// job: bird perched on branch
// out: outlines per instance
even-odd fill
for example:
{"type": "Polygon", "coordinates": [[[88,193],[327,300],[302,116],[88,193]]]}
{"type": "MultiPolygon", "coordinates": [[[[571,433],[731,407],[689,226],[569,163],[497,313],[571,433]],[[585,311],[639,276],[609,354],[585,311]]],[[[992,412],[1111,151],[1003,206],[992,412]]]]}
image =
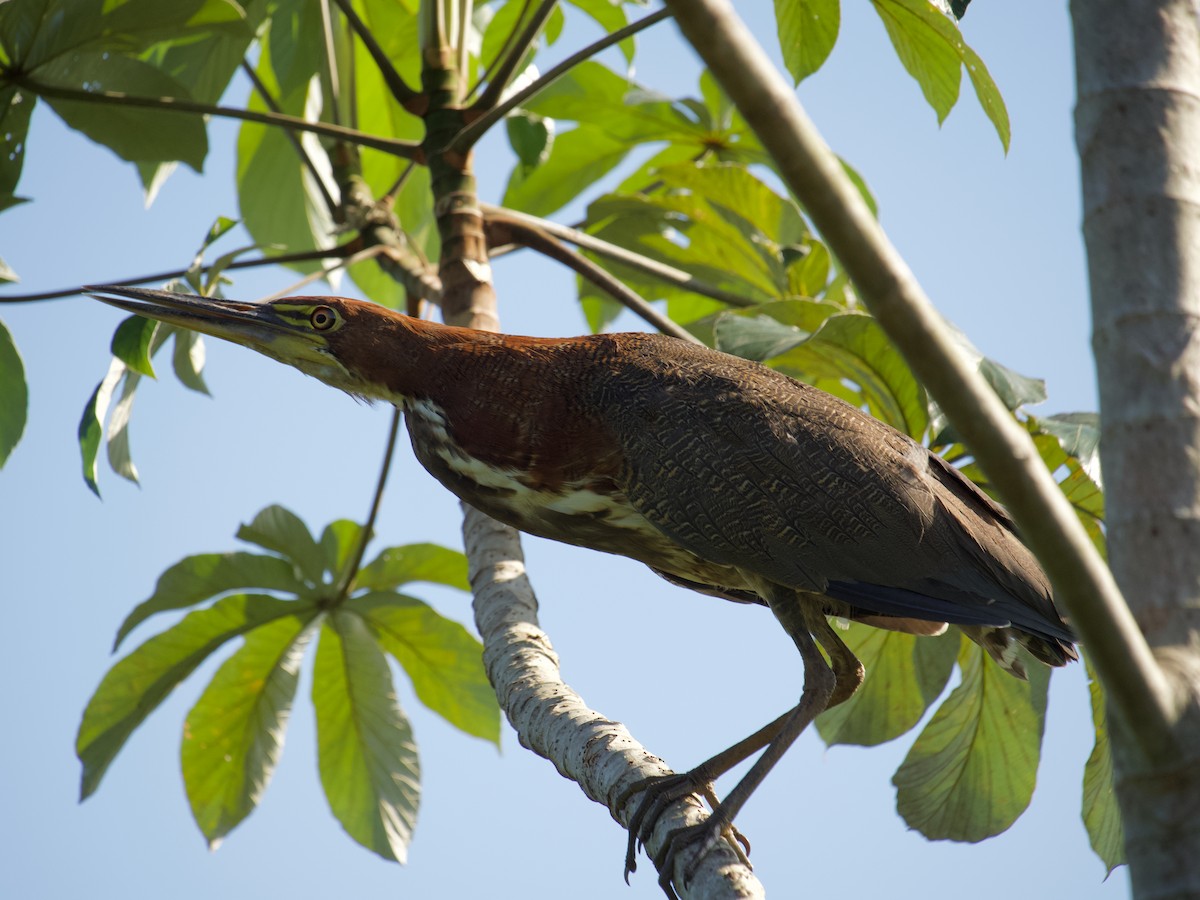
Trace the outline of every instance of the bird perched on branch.
{"type": "Polygon", "coordinates": [[[636,786],[627,868],[632,870],[634,840],[649,833],[666,803],[708,786],[716,777],[759,750],[764,752],[706,822],[674,834],[658,862],[668,894],[674,855],[689,842],[716,842],[729,834],[734,817],[777,760],[818,713],[850,697],[864,678],[862,666],[826,621],[831,615],[901,632],[930,636],[956,624],[1009,673],[1024,678],[1018,646],[1045,665],[1059,666],[1076,657],[1072,633],[1055,608],[1048,580],[1003,510],[941,457],[843,401],[756,363],[659,335],[632,332],[546,340],[443,326],[350,299],[301,297],[254,304],[124,287],[101,287],[104,301],[127,311],[216,336],[254,349],[358,397],[391,403],[404,410],[416,457],[444,486],[484,513],[531,534],[641,560],[668,581],[706,594],[768,607],[800,651],[806,672],[798,705],[756,733],[690,771],[636,786]]]}

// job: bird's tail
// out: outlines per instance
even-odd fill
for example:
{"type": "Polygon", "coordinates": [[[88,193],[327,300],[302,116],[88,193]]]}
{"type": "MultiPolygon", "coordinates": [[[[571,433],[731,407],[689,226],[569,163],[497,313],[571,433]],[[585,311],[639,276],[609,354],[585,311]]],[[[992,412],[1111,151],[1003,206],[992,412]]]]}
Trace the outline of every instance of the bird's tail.
{"type": "Polygon", "coordinates": [[[1064,666],[1068,661],[1078,661],[1078,655],[1072,643],[1056,638],[1030,634],[1012,627],[990,626],[974,626],[960,625],[960,629],[967,637],[982,647],[1005,671],[1022,680],[1027,680],[1027,675],[1017,648],[1023,648],[1037,660],[1051,667],[1064,666]]]}

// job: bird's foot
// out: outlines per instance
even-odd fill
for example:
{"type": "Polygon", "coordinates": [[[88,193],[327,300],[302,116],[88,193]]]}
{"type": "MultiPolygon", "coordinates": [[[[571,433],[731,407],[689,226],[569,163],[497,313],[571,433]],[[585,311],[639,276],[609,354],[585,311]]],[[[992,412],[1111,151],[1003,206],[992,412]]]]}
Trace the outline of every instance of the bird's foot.
{"type": "Polygon", "coordinates": [[[686,872],[685,879],[690,879],[696,862],[721,839],[728,841],[742,863],[749,866],[749,841],[723,816],[710,780],[699,771],[645,778],[624,791],[617,802],[619,808],[638,793],[643,795],[630,819],[624,877],[628,884],[630,874],[636,870],[636,852],[650,837],[658,820],[671,803],[697,793],[701,794],[713,807],[713,815],[706,821],[697,825],[684,827],[671,832],[653,860],[660,873],[659,882],[670,899],[677,896],[671,883],[675,859],[680,849],[699,841],[703,842],[686,872]]]}

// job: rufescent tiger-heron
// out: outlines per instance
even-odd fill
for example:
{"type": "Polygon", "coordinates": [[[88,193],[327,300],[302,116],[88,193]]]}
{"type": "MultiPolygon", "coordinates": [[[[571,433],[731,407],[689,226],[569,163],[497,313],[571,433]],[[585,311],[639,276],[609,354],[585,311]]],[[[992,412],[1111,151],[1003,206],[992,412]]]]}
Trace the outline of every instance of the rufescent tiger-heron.
{"type": "Polygon", "coordinates": [[[817,713],[850,697],[863,680],[863,668],[826,620],[830,615],[910,634],[935,635],[956,624],[1006,671],[1024,678],[1018,645],[1042,663],[1057,667],[1076,657],[1071,630],[1055,609],[1047,579],[1003,509],[935,453],[843,401],[753,362],[656,334],[628,333],[549,339],[503,335],[435,324],[357,300],[303,297],[254,304],[124,287],[97,287],[115,307],[248,346],[354,396],[391,403],[404,411],[415,454],[426,469],[459,498],[498,520],[535,535],[637,559],[671,582],[712,596],[767,606],[799,650],[806,674],[799,703],[780,718],[689,772],[637,785],[626,870],[633,867],[634,841],[647,836],[667,803],[699,789],[712,798],[712,780],[761,749],[762,754],[705,823],[675,832],[657,861],[669,895],[674,856],[687,843],[733,837],[732,820],[763,778],[817,713]]]}

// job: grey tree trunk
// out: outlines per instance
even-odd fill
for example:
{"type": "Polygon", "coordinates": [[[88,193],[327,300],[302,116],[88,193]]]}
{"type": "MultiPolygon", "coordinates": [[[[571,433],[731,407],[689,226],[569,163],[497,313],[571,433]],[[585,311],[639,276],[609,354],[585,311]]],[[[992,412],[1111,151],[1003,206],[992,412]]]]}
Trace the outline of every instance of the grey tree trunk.
{"type": "Polygon", "coordinates": [[[1102,418],[1102,443],[1110,565],[1166,679],[1172,738],[1157,750],[1138,745],[1131,730],[1111,717],[1117,793],[1122,812],[1134,893],[1137,898],[1200,897],[1200,573],[1200,13],[1194,0],[1073,0],[1071,7],[1075,36],[1078,95],[1076,118],[1102,418]]]}

